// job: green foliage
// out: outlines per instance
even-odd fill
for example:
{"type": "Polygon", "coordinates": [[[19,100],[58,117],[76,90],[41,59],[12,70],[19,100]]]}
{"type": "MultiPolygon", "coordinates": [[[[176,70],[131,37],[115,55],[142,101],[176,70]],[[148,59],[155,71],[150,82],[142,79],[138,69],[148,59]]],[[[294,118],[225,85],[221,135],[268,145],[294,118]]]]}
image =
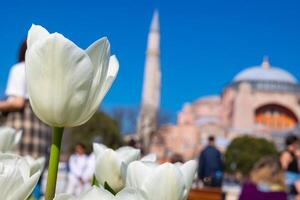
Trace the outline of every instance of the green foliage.
{"type": "Polygon", "coordinates": [[[64,140],[64,143],[67,143],[67,150],[70,154],[77,142],[83,143],[90,151],[92,148],[92,143],[95,141],[100,142],[111,148],[115,149],[122,145],[122,137],[116,121],[106,114],[104,112],[98,111],[93,116],[88,122],[83,125],[69,129],[66,132],[64,140]]]}
{"type": "Polygon", "coordinates": [[[248,136],[243,136],[234,139],[230,144],[227,149],[225,153],[225,170],[228,172],[240,172],[244,175],[248,175],[255,162],[257,161],[262,157],[268,155],[277,155],[278,153],[274,144],[271,142],[263,138],[256,138],[248,136]]]}
{"type": "Polygon", "coordinates": [[[105,189],[111,193],[111,194],[115,195],[118,193],[114,191],[106,181],[104,183],[104,189],[105,189]]]}

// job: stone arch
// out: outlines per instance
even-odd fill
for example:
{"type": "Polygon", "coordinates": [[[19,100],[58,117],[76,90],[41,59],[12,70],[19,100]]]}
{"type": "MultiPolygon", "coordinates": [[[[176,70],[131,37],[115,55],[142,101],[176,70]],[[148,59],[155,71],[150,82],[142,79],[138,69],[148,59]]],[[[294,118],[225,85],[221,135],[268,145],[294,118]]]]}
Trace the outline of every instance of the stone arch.
{"type": "Polygon", "coordinates": [[[274,103],[270,103],[259,106],[255,110],[255,123],[263,125],[271,129],[276,130],[282,130],[289,129],[295,126],[296,126],[299,121],[299,120],[296,114],[290,109],[286,106],[274,103]]]}

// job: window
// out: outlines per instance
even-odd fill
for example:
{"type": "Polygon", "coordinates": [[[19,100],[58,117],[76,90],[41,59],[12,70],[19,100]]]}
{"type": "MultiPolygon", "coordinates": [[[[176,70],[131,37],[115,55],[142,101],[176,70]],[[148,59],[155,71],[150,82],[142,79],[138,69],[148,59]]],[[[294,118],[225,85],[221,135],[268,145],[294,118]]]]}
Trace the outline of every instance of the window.
{"type": "Polygon", "coordinates": [[[293,112],[287,108],[276,104],[268,104],[270,105],[265,105],[258,108],[255,113],[255,120],[257,124],[261,124],[271,129],[280,130],[287,129],[293,127],[298,123],[298,119],[297,118],[293,112]]]}

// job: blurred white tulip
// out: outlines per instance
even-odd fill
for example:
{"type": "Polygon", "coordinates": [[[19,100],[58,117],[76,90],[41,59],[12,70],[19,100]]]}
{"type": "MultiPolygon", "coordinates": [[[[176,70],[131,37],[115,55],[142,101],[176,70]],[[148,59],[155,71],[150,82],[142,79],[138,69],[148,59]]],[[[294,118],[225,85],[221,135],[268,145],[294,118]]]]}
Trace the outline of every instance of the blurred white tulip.
{"type": "Polygon", "coordinates": [[[20,141],[22,136],[22,131],[16,131],[15,129],[8,127],[0,127],[0,152],[8,152],[13,151],[20,141]]]}
{"type": "Polygon", "coordinates": [[[46,161],[44,157],[41,157],[37,159],[35,159],[32,157],[27,155],[27,156],[22,157],[25,158],[25,159],[29,165],[30,169],[31,169],[31,173],[30,173],[31,175],[35,173],[38,170],[44,171],[43,170],[45,166],[45,161],[46,161]]]}
{"type": "Polygon", "coordinates": [[[156,162],[157,160],[157,155],[153,153],[149,153],[151,154],[148,154],[140,159],[142,160],[140,161],[149,162],[156,162]]]}
{"type": "Polygon", "coordinates": [[[12,154],[8,154],[0,153],[0,189],[1,199],[6,200],[24,200],[30,195],[38,181],[42,170],[42,165],[34,169],[31,169],[28,163],[25,158],[12,154]]]}
{"type": "Polygon", "coordinates": [[[102,38],[98,40],[85,50],[82,49],[59,33],[54,33],[50,34],[43,26],[32,25],[28,33],[27,44],[28,48],[26,54],[26,75],[30,102],[35,113],[43,122],[53,127],[72,127],[81,125],[91,118],[98,108],[100,103],[109,89],[117,74],[119,66],[118,59],[114,56],[110,56],[110,46],[107,38],[102,38]]]}
{"type": "Polygon", "coordinates": [[[159,165],[150,162],[136,161],[130,163],[127,170],[126,187],[132,187],[140,190],[145,200],[185,200],[187,197],[192,184],[193,179],[195,175],[197,167],[197,162],[193,160],[185,163],[181,165],[176,164],[166,163],[159,165]]]}
{"type": "Polygon", "coordinates": [[[125,184],[126,172],[127,167],[130,162],[140,159],[140,150],[130,147],[121,147],[115,151],[101,144],[94,143],[93,148],[95,154],[96,160],[95,176],[99,184],[101,184],[103,187],[106,181],[112,189],[117,192],[124,188],[125,184]]]}
{"type": "Polygon", "coordinates": [[[54,200],[142,200],[142,198],[138,191],[134,189],[126,188],[121,191],[115,196],[110,193],[102,188],[94,187],[82,194],[78,197],[75,197],[71,195],[67,194],[60,194],[55,197],[54,200]]]}

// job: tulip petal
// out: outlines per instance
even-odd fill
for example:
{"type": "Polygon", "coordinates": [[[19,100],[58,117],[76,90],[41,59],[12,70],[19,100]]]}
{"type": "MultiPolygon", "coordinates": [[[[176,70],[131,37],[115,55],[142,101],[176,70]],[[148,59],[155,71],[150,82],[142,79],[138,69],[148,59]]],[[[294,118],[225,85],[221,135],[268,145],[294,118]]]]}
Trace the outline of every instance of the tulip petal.
{"type": "Polygon", "coordinates": [[[96,157],[102,155],[100,154],[104,153],[107,148],[105,145],[96,143],[93,143],[93,152],[95,153],[96,157]]]}
{"type": "Polygon", "coordinates": [[[195,175],[197,168],[197,162],[195,160],[191,160],[187,162],[180,166],[180,171],[182,172],[185,182],[186,188],[189,190],[191,188],[195,175]]]}
{"type": "Polygon", "coordinates": [[[0,183],[1,187],[0,188],[1,198],[5,199],[9,199],[9,198],[14,191],[21,187],[22,187],[23,182],[23,178],[19,170],[16,168],[19,168],[12,165],[4,164],[0,162],[0,183]]]}
{"type": "Polygon", "coordinates": [[[165,163],[165,164],[158,166],[152,174],[152,175],[148,177],[146,181],[144,183],[141,189],[147,197],[148,199],[163,200],[182,200],[184,197],[185,191],[184,180],[182,180],[182,175],[177,167],[169,163],[165,163]]]}
{"type": "Polygon", "coordinates": [[[102,188],[97,187],[93,186],[93,187],[89,189],[89,190],[82,194],[77,198],[80,200],[95,200],[99,199],[104,200],[113,200],[114,198],[114,196],[110,193],[102,188]]]}
{"type": "Polygon", "coordinates": [[[116,196],[115,200],[143,200],[143,198],[141,194],[137,189],[131,188],[126,188],[122,190],[121,190],[116,196]]]}
{"type": "Polygon", "coordinates": [[[122,147],[117,150],[116,151],[118,158],[121,160],[127,165],[131,162],[139,159],[140,155],[140,150],[138,149],[132,148],[134,147],[125,146],[123,147],[122,147]]]}
{"type": "Polygon", "coordinates": [[[156,154],[152,153],[151,153],[147,155],[142,158],[141,161],[146,162],[156,162],[157,158],[156,154]]]}
{"type": "Polygon", "coordinates": [[[104,53],[109,47],[109,42],[106,37],[103,37],[96,41],[85,50],[88,55],[90,58],[95,68],[100,67],[100,68],[103,67],[101,64],[103,57],[106,54],[104,53]]]}
{"type": "MultiPolygon", "coordinates": [[[[96,98],[94,97],[98,97],[101,90],[101,88],[105,81],[109,67],[110,48],[110,44],[106,37],[105,37],[98,40],[91,45],[86,51],[86,52],[89,56],[93,64],[94,68],[94,77],[91,91],[94,91],[93,96],[91,96],[90,101],[94,101],[97,105],[96,104],[97,108],[101,100],[100,98],[96,98]]],[[[92,103],[94,102],[89,102],[92,103]]]]}
{"type": "Polygon", "coordinates": [[[33,175],[27,180],[26,179],[24,183],[21,187],[15,188],[15,189],[9,200],[22,200],[27,199],[27,197],[31,194],[41,175],[41,171],[39,171],[33,175]]]}
{"type": "MultiPolygon", "coordinates": [[[[96,90],[95,94],[97,95],[96,98],[93,99],[94,101],[91,105],[90,113],[88,114],[86,118],[90,118],[98,107],[100,103],[110,88],[112,84],[116,77],[119,67],[119,63],[115,56],[111,56],[110,58],[109,67],[106,77],[107,78],[103,81],[105,82],[101,84],[101,88],[94,87],[96,90]]],[[[96,86],[98,85],[94,84],[92,84],[96,86]]]]}
{"type": "MultiPolygon", "coordinates": [[[[88,119],[93,115],[98,108],[100,103],[104,97],[106,93],[107,83],[106,83],[108,71],[109,71],[109,66],[110,46],[108,40],[104,38],[97,41],[90,46],[86,51],[90,58],[94,66],[94,75],[93,80],[90,91],[91,91],[89,98],[87,101],[87,105],[89,105],[89,110],[87,110],[82,115],[79,120],[88,119]]],[[[109,89],[110,88],[110,84],[108,88],[109,89]]]]}
{"type": "Polygon", "coordinates": [[[55,196],[54,200],[75,200],[77,199],[73,196],[69,194],[59,194],[55,196]]]}
{"type": "Polygon", "coordinates": [[[8,127],[0,127],[0,152],[6,153],[4,152],[10,152],[14,150],[20,141],[21,140],[22,132],[23,131],[18,131],[18,133],[15,129],[8,127]]]}
{"type": "Polygon", "coordinates": [[[39,40],[44,39],[50,35],[48,31],[46,29],[39,25],[35,25],[33,23],[28,33],[27,43],[28,49],[30,49],[34,43],[38,41],[39,40]]]}
{"type": "Polygon", "coordinates": [[[32,158],[34,157],[28,156],[26,156],[24,157],[29,165],[30,169],[30,173],[31,175],[36,173],[36,172],[40,170],[41,172],[43,169],[45,164],[45,160],[46,161],[44,157],[41,157],[37,159],[32,158]]]}
{"type": "Polygon", "coordinates": [[[105,96],[107,92],[110,88],[112,84],[116,77],[119,70],[119,62],[116,56],[114,55],[112,55],[109,60],[109,65],[107,74],[105,79],[104,84],[102,88],[100,97],[101,99],[105,96]]]}
{"type": "Polygon", "coordinates": [[[154,169],[150,167],[144,163],[139,161],[134,161],[130,163],[127,169],[126,182],[126,186],[132,187],[135,188],[141,188],[146,179],[150,176],[151,176],[154,169]]]}
{"type": "Polygon", "coordinates": [[[93,66],[87,54],[73,43],[59,34],[56,33],[51,35],[44,40],[40,40],[27,51],[26,56],[26,72],[30,102],[35,113],[39,118],[50,126],[59,127],[71,127],[79,125],[89,119],[78,121],[83,112],[82,108],[86,108],[87,103],[93,78],[93,66]]]}
{"type": "Polygon", "coordinates": [[[14,148],[18,145],[21,140],[22,136],[22,131],[18,131],[15,136],[14,139],[12,148],[14,148]]]}
{"type": "Polygon", "coordinates": [[[5,153],[6,154],[0,154],[0,163],[1,163],[8,166],[13,166],[18,167],[18,168],[20,172],[22,177],[25,178],[30,176],[30,167],[27,161],[18,155],[5,153]]]}
{"type": "Polygon", "coordinates": [[[54,200],[99,200],[113,200],[114,198],[114,196],[110,193],[102,188],[96,187],[94,186],[92,187],[78,196],[77,198],[72,195],[68,194],[60,194],[55,196],[54,200]]]}
{"type": "Polygon", "coordinates": [[[14,139],[13,139],[15,132],[15,130],[11,128],[7,127],[0,127],[0,152],[6,152],[11,149],[12,144],[14,139]]]}
{"type": "Polygon", "coordinates": [[[95,175],[98,182],[103,186],[105,182],[107,182],[113,190],[117,192],[121,190],[123,188],[124,184],[123,179],[121,173],[121,163],[122,162],[117,159],[117,154],[111,149],[106,149],[104,153],[99,156],[96,156],[96,166],[95,175]]]}
{"type": "Polygon", "coordinates": [[[19,156],[12,154],[0,154],[0,186],[1,198],[9,200],[23,200],[27,198],[31,193],[41,174],[41,171],[39,171],[32,176],[30,176],[30,169],[28,164],[25,159],[19,156]]]}
{"type": "MultiPolygon", "coordinates": [[[[108,69],[104,77],[101,77],[101,88],[99,88],[93,87],[95,88],[97,92],[95,93],[96,95],[96,99],[95,97],[94,102],[91,107],[91,108],[96,109],[98,108],[99,104],[102,100],[110,88],[112,84],[115,79],[118,72],[119,67],[119,63],[116,57],[117,56],[111,56],[109,60],[109,64],[108,69]],[[103,78],[103,82],[102,80],[103,78]]],[[[96,87],[96,84],[92,84],[95,85],[96,87]]]]}

